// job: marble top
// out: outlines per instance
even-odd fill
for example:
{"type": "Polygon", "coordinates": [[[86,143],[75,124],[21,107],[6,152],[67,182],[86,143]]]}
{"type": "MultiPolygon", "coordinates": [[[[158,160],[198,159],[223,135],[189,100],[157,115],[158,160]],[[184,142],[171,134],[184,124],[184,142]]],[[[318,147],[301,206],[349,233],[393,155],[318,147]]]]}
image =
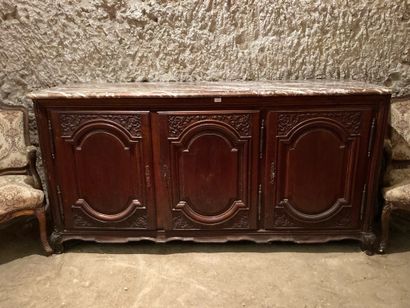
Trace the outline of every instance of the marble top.
{"type": "Polygon", "coordinates": [[[196,97],[251,96],[306,96],[329,95],[370,94],[389,94],[391,90],[385,87],[356,81],[302,80],[304,81],[266,81],[196,82],[146,82],[124,83],[87,83],[67,85],[60,86],[33,92],[28,94],[28,98],[37,99],[72,98],[117,98],[176,97],[196,97]]]}

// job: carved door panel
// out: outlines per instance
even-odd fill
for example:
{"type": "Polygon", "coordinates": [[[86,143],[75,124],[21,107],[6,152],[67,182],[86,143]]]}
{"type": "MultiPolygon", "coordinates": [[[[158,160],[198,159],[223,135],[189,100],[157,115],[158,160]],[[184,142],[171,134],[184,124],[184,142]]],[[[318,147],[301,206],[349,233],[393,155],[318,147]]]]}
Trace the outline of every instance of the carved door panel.
{"type": "Polygon", "coordinates": [[[106,229],[155,229],[155,214],[151,173],[152,165],[151,156],[150,121],[148,112],[108,111],[95,112],[91,111],[52,111],[51,116],[51,123],[55,139],[55,162],[58,173],[58,189],[65,227],[69,229],[101,228],[106,229]]]}
{"type": "Polygon", "coordinates": [[[265,228],[292,229],[359,229],[366,192],[365,179],[372,126],[372,111],[364,107],[358,110],[287,111],[269,112],[267,118],[267,140],[265,174],[264,184],[266,193],[265,202],[265,228]]]}
{"type": "Polygon", "coordinates": [[[161,150],[154,152],[159,154],[158,160],[160,163],[158,177],[160,177],[158,209],[162,212],[160,220],[165,229],[172,230],[197,230],[252,229],[257,227],[257,164],[259,137],[259,111],[196,111],[194,112],[159,112],[153,122],[159,123],[155,134],[160,136],[157,145],[161,150]]]}

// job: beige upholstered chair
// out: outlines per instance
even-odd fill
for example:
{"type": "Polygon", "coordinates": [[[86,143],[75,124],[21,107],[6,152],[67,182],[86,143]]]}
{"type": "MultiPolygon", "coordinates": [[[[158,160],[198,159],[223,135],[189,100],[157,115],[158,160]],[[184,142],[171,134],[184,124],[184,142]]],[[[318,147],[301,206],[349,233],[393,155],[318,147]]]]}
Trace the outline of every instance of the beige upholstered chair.
{"type": "Polygon", "coordinates": [[[35,215],[39,222],[41,242],[47,255],[51,254],[52,250],[47,240],[44,195],[39,177],[35,168],[36,160],[36,149],[30,145],[28,131],[28,118],[27,111],[24,107],[8,106],[0,103],[0,223],[6,222],[18,216],[35,215]]]}
{"type": "Polygon", "coordinates": [[[388,240],[390,217],[392,210],[401,210],[410,211],[410,97],[393,100],[391,107],[390,140],[386,148],[389,157],[384,182],[383,196],[384,198],[384,206],[382,214],[382,235],[379,250],[382,254],[386,248],[388,240]]]}

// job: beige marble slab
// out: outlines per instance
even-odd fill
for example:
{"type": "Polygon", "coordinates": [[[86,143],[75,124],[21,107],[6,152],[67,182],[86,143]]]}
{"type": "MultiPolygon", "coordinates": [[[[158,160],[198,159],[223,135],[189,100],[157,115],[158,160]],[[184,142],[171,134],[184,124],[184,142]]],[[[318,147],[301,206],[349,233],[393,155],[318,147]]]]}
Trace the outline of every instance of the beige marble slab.
{"type": "Polygon", "coordinates": [[[332,95],[369,94],[389,94],[391,90],[385,87],[374,85],[356,81],[335,81],[313,80],[305,80],[301,81],[253,81],[249,82],[245,81],[225,82],[147,82],[125,83],[89,83],[66,85],[38,91],[30,93],[28,97],[34,99],[69,98],[130,98],[159,97],[175,97],[244,96],[301,96],[332,95]]]}

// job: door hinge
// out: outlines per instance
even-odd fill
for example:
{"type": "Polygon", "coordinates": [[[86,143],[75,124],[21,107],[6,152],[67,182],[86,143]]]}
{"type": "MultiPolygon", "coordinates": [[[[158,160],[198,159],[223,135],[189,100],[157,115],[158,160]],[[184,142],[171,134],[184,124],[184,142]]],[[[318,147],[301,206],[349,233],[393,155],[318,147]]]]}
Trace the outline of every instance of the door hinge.
{"type": "Polygon", "coordinates": [[[167,165],[165,163],[162,167],[162,176],[166,186],[167,188],[169,185],[169,169],[167,165]]]}
{"type": "Polygon", "coordinates": [[[258,221],[262,220],[261,219],[262,202],[262,184],[259,184],[258,191],[258,221]]]}
{"type": "Polygon", "coordinates": [[[147,164],[145,167],[145,171],[146,185],[147,189],[151,188],[151,174],[150,165],[147,164]]]}
{"type": "Polygon", "coordinates": [[[374,118],[373,117],[370,132],[368,147],[368,157],[372,156],[371,155],[373,144],[375,129],[376,119],[374,118]]]}
{"type": "Polygon", "coordinates": [[[50,141],[51,155],[53,160],[55,160],[55,147],[54,136],[51,122],[52,121],[48,120],[48,128],[50,137],[50,141]]]}
{"type": "Polygon", "coordinates": [[[58,206],[60,213],[60,215],[63,222],[64,220],[64,211],[63,206],[62,193],[59,185],[56,185],[56,189],[58,197],[58,206]]]}
{"type": "Polygon", "coordinates": [[[260,129],[260,141],[259,154],[259,158],[262,159],[263,157],[264,140],[264,132],[265,126],[264,128],[265,124],[264,119],[262,119],[260,129]]]}
{"type": "Polygon", "coordinates": [[[271,162],[270,175],[270,183],[273,184],[274,184],[275,174],[276,176],[275,162],[271,162]]]}
{"type": "Polygon", "coordinates": [[[360,211],[360,219],[362,222],[364,212],[365,202],[366,204],[367,192],[367,184],[365,184],[362,192],[361,208],[360,211]]]}

